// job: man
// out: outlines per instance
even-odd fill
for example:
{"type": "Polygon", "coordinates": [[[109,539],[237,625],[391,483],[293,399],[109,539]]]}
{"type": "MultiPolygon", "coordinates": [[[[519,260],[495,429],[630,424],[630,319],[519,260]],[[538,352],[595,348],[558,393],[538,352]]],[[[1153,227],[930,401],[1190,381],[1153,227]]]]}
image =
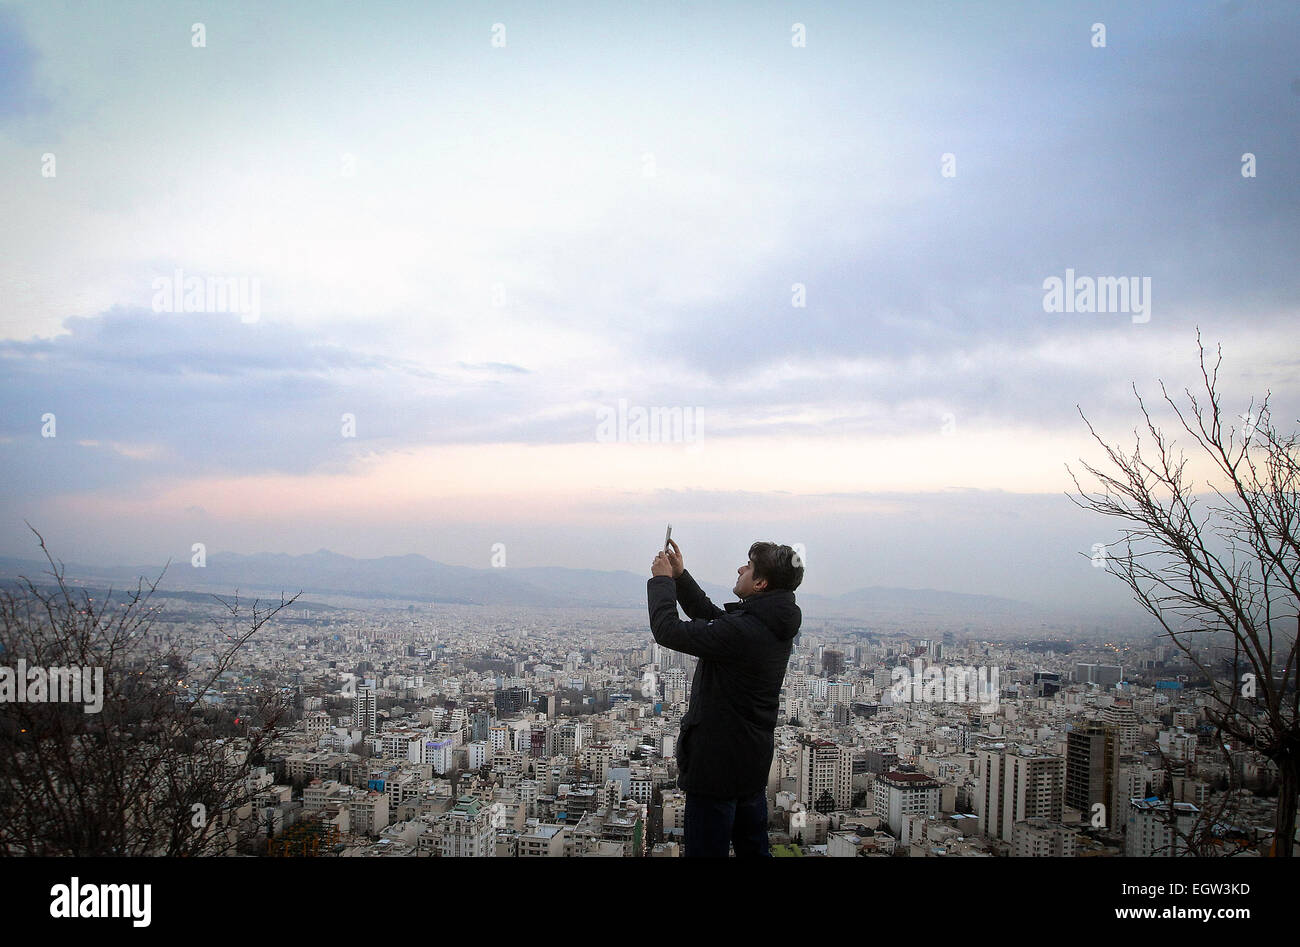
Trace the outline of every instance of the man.
{"type": "Polygon", "coordinates": [[[685,569],[678,543],[670,541],[671,551],[657,554],[647,588],[650,623],[655,640],[665,647],[698,657],[688,710],[683,719],[677,746],[678,786],[685,791],[685,857],[727,857],[729,842],[738,857],[769,856],[766,787],[772,759],[780,689],[802,616],[794,596],[805,570],[791,546],[754,542],[732,592],[741,600],[716,608],[685,569]],[[677,601],[691,621],[678,620],[677,601]]]}

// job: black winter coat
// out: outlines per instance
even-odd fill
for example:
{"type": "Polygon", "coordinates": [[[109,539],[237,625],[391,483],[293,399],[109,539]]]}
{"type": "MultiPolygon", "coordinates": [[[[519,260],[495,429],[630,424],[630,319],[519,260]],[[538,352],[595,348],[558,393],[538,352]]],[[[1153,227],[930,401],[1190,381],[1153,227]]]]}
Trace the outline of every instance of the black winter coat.
{"type": "Polygon", "coordinates": [[[727,797],[750,796],[766,787],[774,749],[774,733],[779,707],[779,694],[802,616],[791,590],[771,590],[719,608],[711,602],[688,572],[674,580],[668,576],[650,577],[647,587],[650,623],[655,640],[669,649],[698,656],[688,711],[682,720],[676,752],[679,770],[678,786],[685,791],[727,797]],[[691,621],[678,620],[677,600],[691,621]]]}

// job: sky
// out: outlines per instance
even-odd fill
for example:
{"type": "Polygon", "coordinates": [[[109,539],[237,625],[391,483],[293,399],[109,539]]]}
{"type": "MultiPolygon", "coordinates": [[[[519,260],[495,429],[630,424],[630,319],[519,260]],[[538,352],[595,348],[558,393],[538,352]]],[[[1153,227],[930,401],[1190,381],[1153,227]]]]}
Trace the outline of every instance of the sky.
{"type": "Polygon", "coordinates": [[[424,556],[455,565],[552,565],[645,572],[669,521],[693,573],[727,586],[755,539],[802,545],[806,590],[825,595],[876,584],[1000,595],[1086,614],[1128,603],[1121,580],[1091,565],[1093,544],[1114,541],[1119,525],[1070,503],[1073,471],[1105,460],[1083,417],[1108,441],[1132,449],[1140,394],[1159,420],[1162,381],[1173,395],[1202,386],[1197,329],[1232,416],[1268,395],[1280,428],[1300,426],[1300,365],[1296,344],[1300,206],[1300,9],[1292,3],[384,3],[0,3],[0,555],[39,557],[32,525],[65,561],[144,564],[190,559],[191,550],[424,556]],[[1126,279],[1131,303],[1047,311],[1051,278],[1126,279]],[[662,412],[683,422],[654,432],[616,422],[662,412]]]}

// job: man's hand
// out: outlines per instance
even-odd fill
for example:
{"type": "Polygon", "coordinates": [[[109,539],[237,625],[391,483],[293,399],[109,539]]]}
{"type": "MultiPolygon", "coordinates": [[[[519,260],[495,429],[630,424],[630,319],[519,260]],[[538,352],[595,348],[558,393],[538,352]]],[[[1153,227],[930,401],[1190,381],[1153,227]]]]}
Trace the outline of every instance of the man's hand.
{"type": "Polygon", "coordinates": [[[672,549],[666,553],[667,558],[671,566],[672,570],[671,574],[674,579],[678,578],[684,571],[683,557],[679,548],[676,542],[670,539],[669,543],[672,549]]]}
{"type": "Polygon", "coordinates": [[[667,554],[662,551],[657,554],[652,563],[651,571],[653,576],[666,576],[671,577],[673,574],[673,570],[667,554]]]}

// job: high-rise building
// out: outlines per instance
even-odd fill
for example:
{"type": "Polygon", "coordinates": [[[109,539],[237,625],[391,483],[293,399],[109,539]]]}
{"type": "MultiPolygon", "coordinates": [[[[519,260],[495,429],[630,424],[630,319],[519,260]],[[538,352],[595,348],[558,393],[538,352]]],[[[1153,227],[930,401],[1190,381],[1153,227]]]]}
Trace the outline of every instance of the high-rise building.
{"type": "Polygon", "coordinates": [[[1122,824],[1118,821],[1127,813],[1128,801],[1133,798],[1144,798],[1158,791],[1163,783],[1162,772],[1138,756],[1121,756],[1118,774],[1116,792],[1121,805],[1115,814],[1116,825],[1122,824]]]}
{"type": "Polygon", "coordinates": [[[799,740],[799,763],[796,787],[797,800],[810,810],[827,811],[850,808],[852,801],[852,754],[848,748],[823,739],[804,736],[799,740]]]}
{"type": "Polygon", "coordinates": [[[581,748],[580,752],[582,759],[583,768],[588,772],[590,781],[601,785],[606,780],[609,767],[614,758],[613,747],[606,743],[591,743],[581,748]]]}
{"type": "Polygon", "coordinates": [[[1121,750],[1120,732],[1116,727],[1103,724],[1089,723],[1071,730],[1067,735],[1065,804],[1082,812],[1085,820],[1092,822],[1096,803],[1102,805],[1103,828],[1115,828],[1124,811],[1120,805],[1120,797],[1119,765],[1121,750]]]}
{"type": "Polygon", "coordinates": [[[380,741],[381,755],[385,758],[420,763],[422,759],[422,735],[420,731],[410,730],[390,731],[385,732],[380,741]]]}
{"type": "Polygon", "coordinates": [[[471,734],[469,739],[473,742],[485,741],[489,739],[489,732],[495,722],[492,714],[485,710],[479,710],[471,714],[470,719],[471,734]]]}
{"type": "Polygon", "coordinates": [[[531,725],[529,731],[529,756],[536,758],[553,756],[555,743],[553,727],[545,721],[534,721],[531,725]]]}
{"type": "Polygon", "coordinates": [[[829,682],[826,688],[826,700],[833,705],[842,704],[847,708],[854,695],[854,685],[849,682],[829,682]]]}
{"type": "Polygon", "coordinates": [[[1012,752],[1001,746],[977,751],[978,778],[976,788],[976,809],[979,833],[1013,843],[1015,824],[1026,819],[1040,818],[1059,823],[1063,817],[1065,762],[1063,757],[1039,755],[1026,748],[1012,752]]]}
{"type": "Polygon", "coordinates": [[[425,740],[423,747],[422,758],[421,762],[432,766],[435,773],[442,774],[448,773],[452,768],[454,752],[454,741],[447,739],[439,740],[425,740]]]}
{"type": "Polygon", "coordinates": [[[1120,736],[1120,744],[1123,751],[1131,750],[1135,747],[1140,731],[1140,720],[1138,714],[1133,709],[1130,701],[1117,701],[1113,704],[1102,709],[1102,723],[1109,725],[1118,729],[1120,736]]]}
{"type": "Polygon", "coordinates": [[[487,764],[491,756],[488,741],[476,741],[466,745],[467,753],[467,769],[476,770],[487,764]]]}
{"type": "Polygon", "coordinates": [[[688,693],[688,684],[684,669],[680,668],[669,668],[662,673],[663,689],[663,701],[666,706],[687,701],[688,693]]]}
{"type": "Polygon", "coordinates": [[[374,688],[367,684],[357,684],[353,701],[353,716],[355,726],[368,736],[372,736],[378,733],[377,720],[377,698],[374,688]]]}
{"type": "Polygon", "coordinates": [[[662,832],[666,837],[680,839],[684,838],[685,810],[685,795],[681,790],[675,789],[664,790],[662,797],[662,832]]]}
{"type": "Polygon", "coordinates": [[[1035,671],[1033,675],[1033,684],[1035,696],[1050,697],[1059,692],[1061,685],[1060,674],[1056,672],[1040,671],[1035,671]]]}
{"type": "Polygon", "coordinates": [[[519,713],[531,702],[531,691],[528,687],[514,686],[497,690],[494,694],[494,703],[499,715],[519,713]]]}
{"type": "Polygon", "coordinates": [[[588,726],[579,720],[567,720],[555,728],[555,734],[556,754],[566,756],[575,756],[581,750],[585,741],[588,726]]]}
{"type": "Polygon", "coordinates": [[[1112,688],[1123,679],[1122,666],[1116,665],[1106,665],[1090,663],[1075,663],[1073,675],[1075,683],[1092,683],[1102,688],[1112,688]]]}
{"type": "Polygon", "coordinates": [[[937,817],[939,812],[939,796],[941,785],[938,781],[922,773],[908,773],[895,771],[880,775],[875,781],[875,813],[886,821],[892,834],[900,838],[904,820],[910,815],[919,814],[928,817],[937,817]]]}

